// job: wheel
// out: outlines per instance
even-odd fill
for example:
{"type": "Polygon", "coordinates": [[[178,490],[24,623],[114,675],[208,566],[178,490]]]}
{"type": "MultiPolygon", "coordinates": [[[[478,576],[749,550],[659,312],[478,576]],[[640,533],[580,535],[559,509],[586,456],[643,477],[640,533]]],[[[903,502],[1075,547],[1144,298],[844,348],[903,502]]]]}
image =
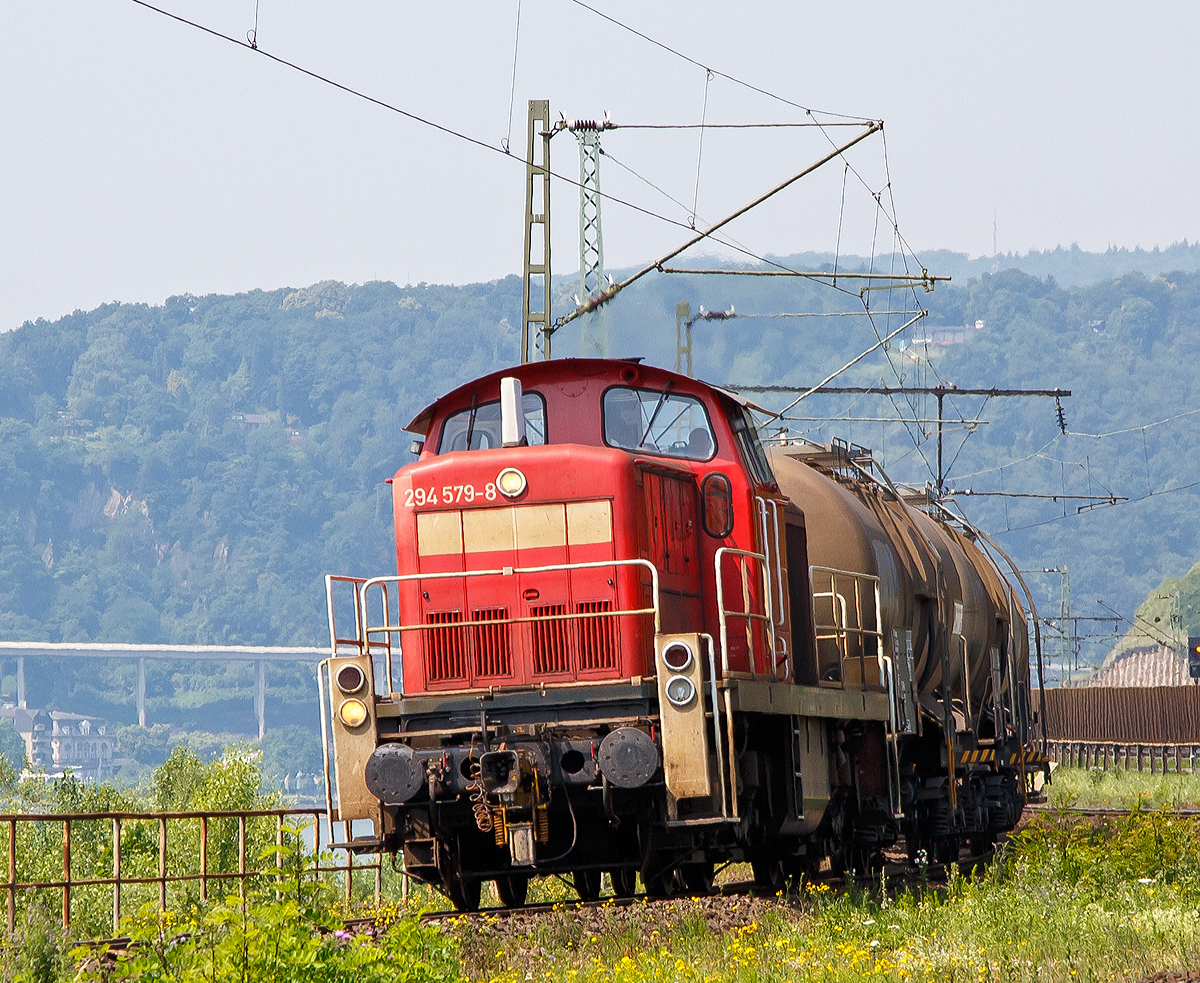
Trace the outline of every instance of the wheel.
{"type": "Polygon", "coordinates": [[[614,896],[618,898],[632,898],[636,892],[636,872],[625,868],[619,868],[608,872],[614,896]]]}
{"type": "Polygon", "coordinates": [[[643,881],[647,896],[653,898],[665,898],[671,895],[674,884],[675,873],[672,869],[647,878],[643,875],[643,881]]]}
{"type": "Polygon", "coordinates": [[[590,902],[598,900],[601,891],[602,873],[598,870],[581,870],[573,872],[573,881],[575,889],[581,901],[590,902]]]}
{"type": "Polygon", "coordinates": [[[524,875],[511,875],[495,879],[495,885],[501,904],[507,908],[522,907],[526,902],[528,891],[529,878],[524,875]]]}
{"type": "Polygon", "coordinates": [[[782,863],[779,859],[763,859],[751,861],[751,863],[755,887],[776,892],[785,888],[787,880],[782,863]]]}
{"type": "Polygon", "coordinates": [[[951,836],[936,839],[933,843],[933,861],[941,864],[950,864],[956,862],[959,857],[960,847],[959,838],[951,836]]]}
{"type": "Polygon", "coordinates": [[[713,863],[690,863],[682,866],[680,872],[685,890],[692,895],[708,895],[712,893],[713,887],[713,863]]]}
{"type": "Polygon", "coordinates": [[[473,878],[468,878],[458,875],[443,881],[443,890],[456,910],[462,912],[473,912],[479,910],[481,894],[481,881],[473,878]]]}

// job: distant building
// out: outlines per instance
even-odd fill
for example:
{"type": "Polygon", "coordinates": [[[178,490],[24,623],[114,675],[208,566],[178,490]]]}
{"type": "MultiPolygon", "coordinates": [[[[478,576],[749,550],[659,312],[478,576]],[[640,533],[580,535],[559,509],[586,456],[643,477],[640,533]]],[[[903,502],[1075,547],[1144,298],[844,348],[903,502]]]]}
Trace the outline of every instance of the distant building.
{"type": "Polygon", "coordinates": [[[258,426],[270,423],[271,419],[268,414],[248,413],[238,413],[233,415],[232,419],[237,422],[250,426],[258,426]]]}
{"type": "Polygon", "coordinates": [[[920,322],[912,328],[907,338],[901,345],[902,349],[906,347],[931,345],[946,346],[967,343],[974,333],[983,329],[984,321],[979,319],[972,325],[940,326],[928,326],[920,322]]]}
{"type": "Polygon", "coordinates": [[[124,763],[124,759],[118,759],[117,740],[107,733],[106,721],[102,718],[71,713],[14,707],[1,707],[0,718],[10,719],[25,742],[27,758],[32,769],[56,778],[68,769],[82,777],[108,778],[124,763]]]}

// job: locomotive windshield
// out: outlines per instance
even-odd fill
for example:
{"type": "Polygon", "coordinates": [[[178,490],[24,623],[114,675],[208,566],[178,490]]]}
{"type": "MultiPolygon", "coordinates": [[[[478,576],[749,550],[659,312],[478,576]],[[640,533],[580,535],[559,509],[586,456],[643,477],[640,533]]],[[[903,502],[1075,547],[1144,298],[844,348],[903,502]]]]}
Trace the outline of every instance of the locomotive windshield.
{"type": "Polygon", "coordinates": [[[712,459],[715,452],[715,444],[709,419],[703,403],[695,397],[672,392],[669,387],[660,391],[638,388],[614,387],[605,391],[603,399],[604,434],[605,444],[619,448],[700,461],[712,459]]]}
{"type": "MultiPolygon", "coordinates": [[[[442,429],[437,453],[448,453],[452,451],[487,449],[501,447],[501,409],[499,401],[491,401],[454,413],[448,417],[442,429]]],[[[523,395],[522,403],[525,419],[527,445],[542,445],[546,443],[546,412],[544,399],[539,393],[530,392],[523,395]]]]}

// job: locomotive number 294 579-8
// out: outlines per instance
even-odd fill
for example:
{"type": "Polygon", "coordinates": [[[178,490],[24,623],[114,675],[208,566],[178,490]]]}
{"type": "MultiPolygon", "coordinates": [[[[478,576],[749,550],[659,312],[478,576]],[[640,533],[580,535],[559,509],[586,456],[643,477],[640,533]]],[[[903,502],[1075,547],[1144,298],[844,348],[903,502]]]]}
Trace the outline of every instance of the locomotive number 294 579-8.
{"type": "Polygon", "coordinates": [[[404,507],[409,508],[440,504],[471,503],[480,498],[490,501],[495,501],[497,497],[497,490],[494,483],[487,483],[481,491],[471,484],[443,486],[440,490],[435,487],[427,489],[418,487],[406,489],[404,499],[404,507]]]}

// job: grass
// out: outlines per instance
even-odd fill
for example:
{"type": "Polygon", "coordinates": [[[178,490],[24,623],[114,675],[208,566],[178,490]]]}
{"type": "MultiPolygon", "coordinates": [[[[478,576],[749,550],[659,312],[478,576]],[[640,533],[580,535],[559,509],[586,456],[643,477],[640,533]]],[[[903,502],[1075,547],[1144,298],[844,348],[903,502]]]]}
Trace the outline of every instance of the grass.
{"type": "MultiPolygon", "coordinates": [[[[270,980],[441,983],[751,983],[879,981],[988,983],[1133,981],[1200,964],[1200,819],[1172,816],[1169,812],[1139,811],[1100,820],[1056,811],[1037,815],[1010,839],[991,868],[954,877],[948,884],[876,885],[844,891],[812,882],[788,899],[717,898],[578,909],[568,886],[554,879],[531,885],[530,900],[558,902],[550,915],[518,914],[506,919],[449,917],[439,926],[421,926],[419,912],[445,907],[444,899],[423,888],[414,889],[407,905],[385,905],[383,930],[356,937],[339,930],[344,911],[333,887],[291,885],[279,901],[271,890],[252,897],[245,915],[235,898],[163,916],[148,907],[127,920],[127,930],[143,945],[116,958],[71,948],[58,937],[49,914],[42,929],[31,923],[0,948],[0,978],[50,982],[70,980],[270,980]]],[[[389,876],[384,887],[389,894],[400,886],[389,876]]]]}
{"type": "Polygon", "coordinates": [[[1126,808],[1139,804],[1146,809],[1162,809],[1200,808],[1200,774],[1169,772],[1165,774],[1133,771],[1073,768],[1056,767],[1052,774],[1052,782],[1047,788],[1049,802],[1057,808],[1077,807],[1126,808]]]}
{"type": "Polygon", "coordinates": [[[668,905],[574,911],[568,906],[548,917],[522,922],[460,921],[449,929],[457,938],[466,977],[503,983],[657,983],[661,981],[882,981],[1059,981],[1140,980],[1159,972],[1200,963],[1200,823],[1160,813],[1140,813],[1107,822],[1053,814],[1036,818],[1009,842],[997,863],[985,873],[956,878],[944,887],[836,891],[823,884],[808,884],[792,903],[683,901],[668,905]]]}

